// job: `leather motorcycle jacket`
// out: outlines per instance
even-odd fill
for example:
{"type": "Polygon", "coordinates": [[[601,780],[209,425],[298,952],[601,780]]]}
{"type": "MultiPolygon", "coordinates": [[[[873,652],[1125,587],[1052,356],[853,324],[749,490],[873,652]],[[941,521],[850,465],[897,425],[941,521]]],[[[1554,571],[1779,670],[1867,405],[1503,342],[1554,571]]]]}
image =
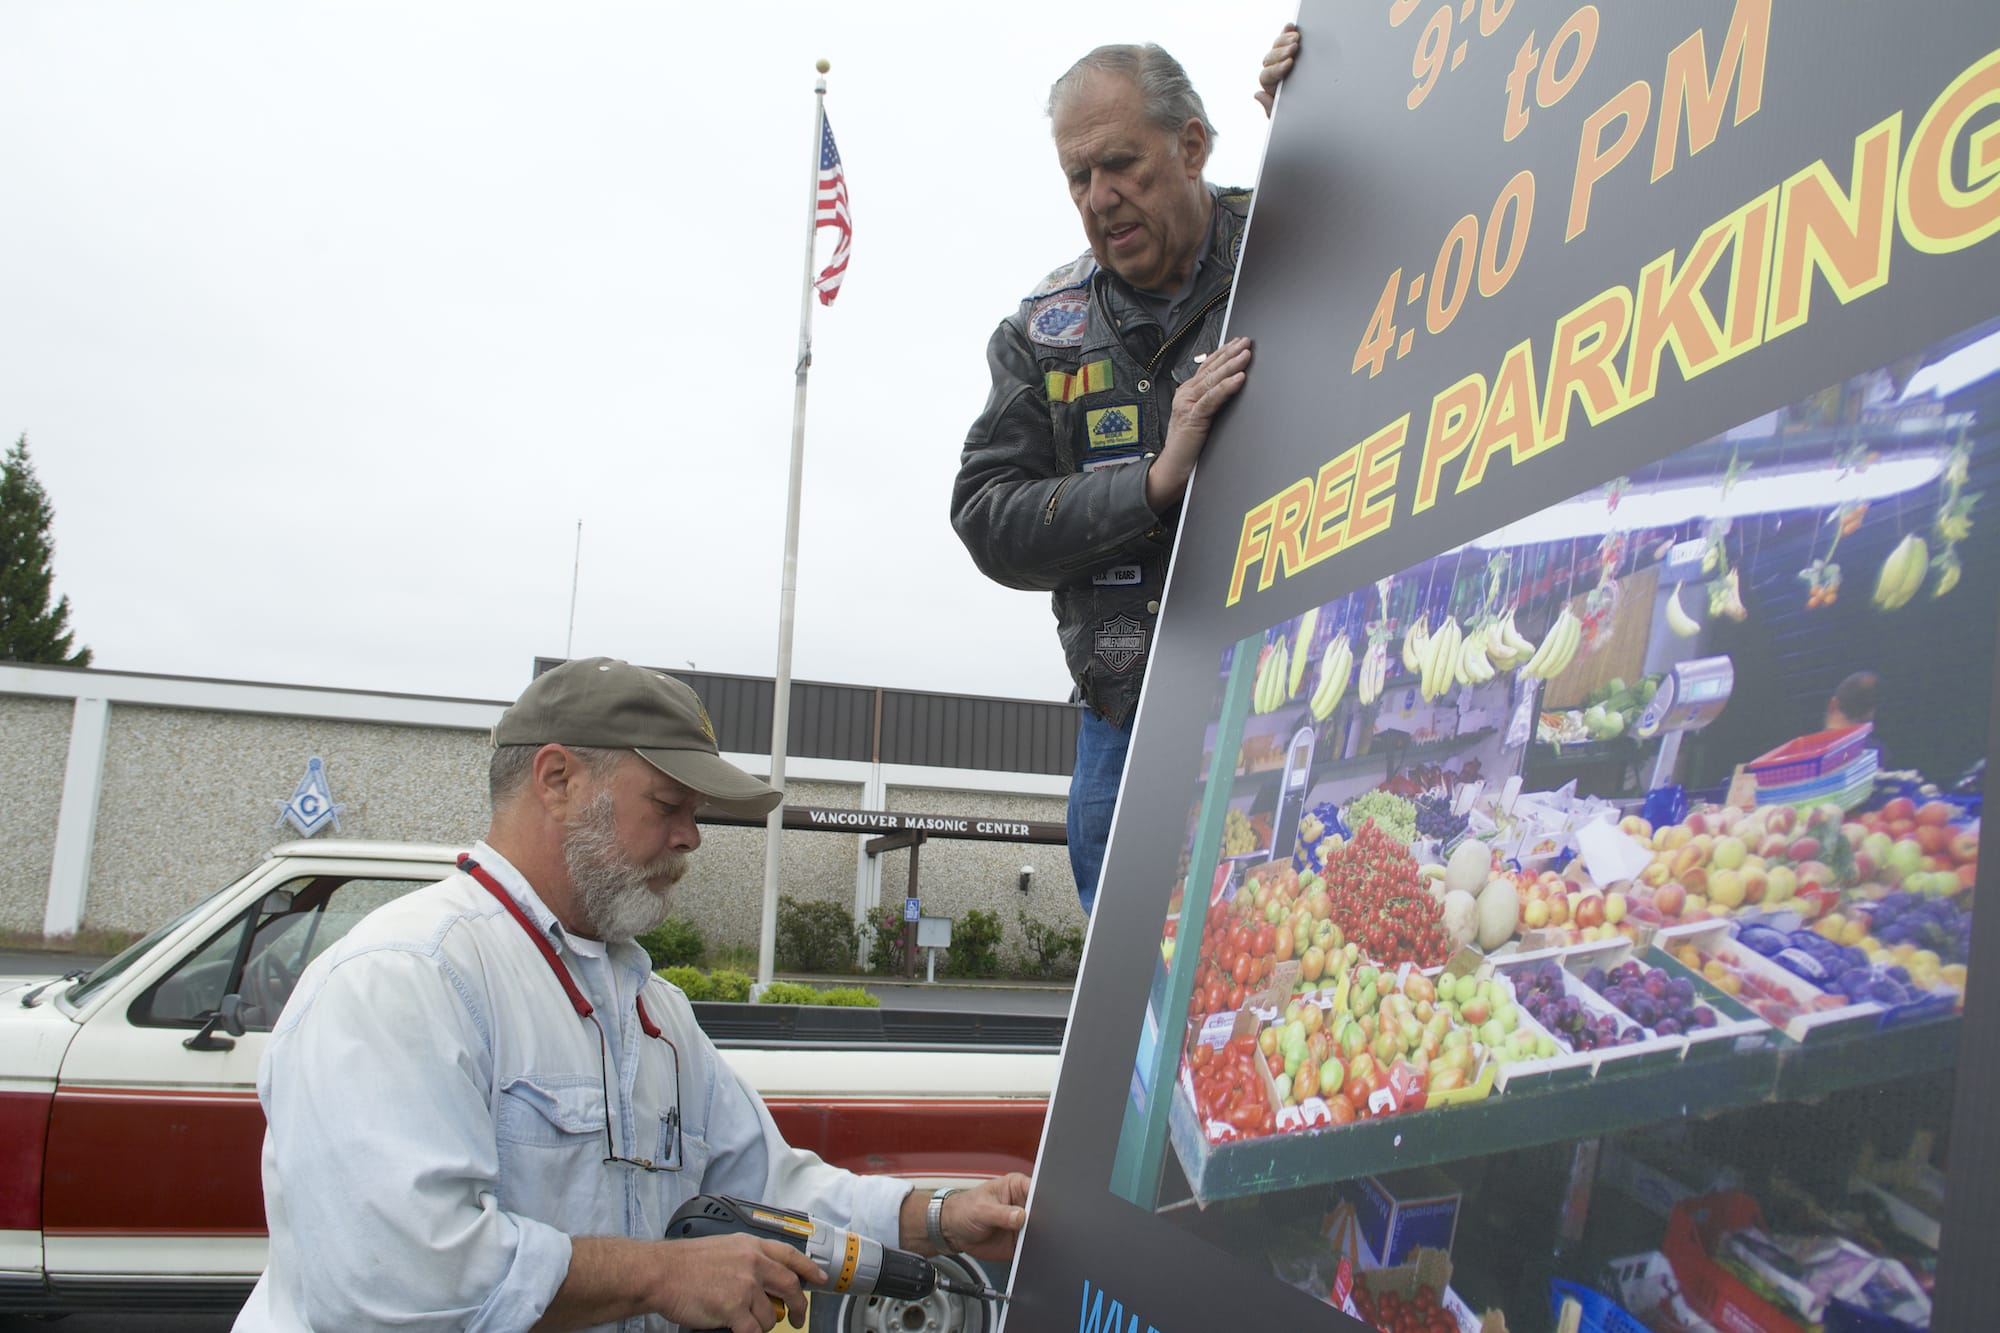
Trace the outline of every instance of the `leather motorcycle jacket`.
{"type": "Polygon", "coordinates": [[[1144,500],[1146,474],[1166,435],[1175,390],[1218,345],[1251,200],[1249,191],[1217,190],[1209,248],[1175,329],[1167,332],[1126,283],[1087,254],[1047,276],[998,327],[987,347],[992,390],[966,441],[952,498],[952,524],[981,571],[1009,588],[1050,591],[1060,637],[1077,696],[1113,725],[1125,726],[1135,710],[1152,642],[1180,509],[1156,514],[1144,500]]]}

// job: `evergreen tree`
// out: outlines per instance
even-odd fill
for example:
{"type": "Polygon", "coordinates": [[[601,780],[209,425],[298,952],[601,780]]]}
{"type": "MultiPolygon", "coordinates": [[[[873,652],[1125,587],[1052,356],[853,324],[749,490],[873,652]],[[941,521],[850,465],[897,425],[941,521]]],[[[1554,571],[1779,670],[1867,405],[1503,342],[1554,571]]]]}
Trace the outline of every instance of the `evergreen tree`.
{"type": "Polygon", "coordinates": [[[0,660],[88,667],[93,657],[88,647],[71,650],[74,634],[68,627],[69,604],[66,595],[49,607],[53,573],[49,531],[54,512],[31,466],[24,434],[5,456],[0,468],[0,660]]]}

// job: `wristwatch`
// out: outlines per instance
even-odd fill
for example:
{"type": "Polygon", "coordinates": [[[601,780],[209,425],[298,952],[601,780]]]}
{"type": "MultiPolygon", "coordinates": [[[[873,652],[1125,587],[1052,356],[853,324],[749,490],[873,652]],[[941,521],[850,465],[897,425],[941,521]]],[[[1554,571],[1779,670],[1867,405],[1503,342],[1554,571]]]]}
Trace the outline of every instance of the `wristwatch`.
{"type": "Polygon", "coordinates": [[[940,1255],[951,1253],[953,1248],[945,1236],[942,1225],[942,1213],[944,1202],[950,1195],[959,1192],[959,1187],[944,1187],[934,1191],[929,1198],[926,1210],[926,1237],[936,1253],[940,1255]]]}

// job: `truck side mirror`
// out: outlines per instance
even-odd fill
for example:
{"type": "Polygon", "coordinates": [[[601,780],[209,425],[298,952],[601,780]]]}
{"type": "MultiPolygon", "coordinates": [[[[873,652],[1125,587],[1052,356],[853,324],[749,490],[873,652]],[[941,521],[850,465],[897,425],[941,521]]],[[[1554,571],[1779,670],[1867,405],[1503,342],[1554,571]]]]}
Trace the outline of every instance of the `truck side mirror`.
{"type": "Polygon", "coordinates": [[[185,1048],[197,1051],[232,1051],[236,1044],[233,1036],[217,1035],[217,1026],[228,1027],[233,1034],[241,1036],[245,1029],[238,1012],[241,1004],[240,996],[232,994],[224,998],[223,1007],[209,1013],[201,1029],[183,1042],[185,1048]]]}
{"type": "Polygon", "coordinates": [[[241,995],[236,992],[223,996],[220,1007],[219,1014],[223,1027],[233,1036],[239,1037],[245,1035],[246,1027],[242,1014],[244,1003],[241,995]]]}

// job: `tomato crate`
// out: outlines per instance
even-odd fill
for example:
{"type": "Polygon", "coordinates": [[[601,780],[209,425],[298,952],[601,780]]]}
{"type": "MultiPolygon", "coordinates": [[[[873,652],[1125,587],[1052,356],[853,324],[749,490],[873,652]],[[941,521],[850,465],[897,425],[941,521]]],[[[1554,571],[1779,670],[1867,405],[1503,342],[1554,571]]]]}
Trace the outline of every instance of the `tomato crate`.
{"type": "Polygon", "coordinates": [[[1834,773],[1856,757],[1872,732],[1872,723],[1862,723],[1855,726],[1818,732],[1796,738],[1750,761],[1745,767],[1757,780],[1760,788],[1806,782],[1834,773]]]}
{"type": "Polygon", "coordinates": [[[1445,1320],[1459,1333],[1479,1333],[1483,1326],[1481,1318],[1449,1285],[1452,1267],[1448,1254],[1435,1249],[1420,1248],[1406,1262],[1394,1267],[1376,1268],[1362,1272],[1355,1295],[1365,1299],[1356,1301],[1358,1318],[1366,1319],[1365,1308],[1390,1297],[1402,1302],[1418,1297],[1420,1291],[1427,1290],[1445,1320]]]}

